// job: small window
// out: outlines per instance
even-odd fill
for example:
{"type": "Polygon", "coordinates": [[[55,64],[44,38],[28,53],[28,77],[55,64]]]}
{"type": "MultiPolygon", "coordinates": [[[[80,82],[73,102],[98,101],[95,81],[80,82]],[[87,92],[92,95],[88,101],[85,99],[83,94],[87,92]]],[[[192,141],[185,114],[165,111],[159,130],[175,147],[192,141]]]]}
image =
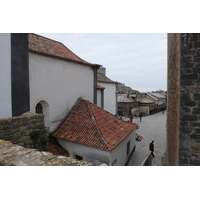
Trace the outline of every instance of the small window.
{"type": "Polygon", "coordinates": [[[127,144],[127,155],[129,155],[130,151],[130,140],[127,144]]]}
{"type": "Polygon", "coordinates": [[[118,111],[123,111],[122,107],[118,107],[118,111]]]}
{"type": "Polygon", "coordinates": [[[77,155],[75,155],[75,158],[78,160],[83,160],[83,158],[81,156],[77,155]]]}
{"type": "Polygon", "coordinates": [[[37,114],[43,114],[43,108],[41,104],[39,102],[36,106],[35,111],[37,114]]]}

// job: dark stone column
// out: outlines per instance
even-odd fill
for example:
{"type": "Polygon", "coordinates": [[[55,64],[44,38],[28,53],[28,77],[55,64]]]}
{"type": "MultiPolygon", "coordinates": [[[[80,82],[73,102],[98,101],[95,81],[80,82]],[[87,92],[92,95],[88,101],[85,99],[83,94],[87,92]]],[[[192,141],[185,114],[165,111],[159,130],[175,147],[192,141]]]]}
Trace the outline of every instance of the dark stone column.
{"type": "Polygon", "coordinates": [[[182,33],[180,39],[180,44],[181,42],[180,49],[180,136],[179,141],[180,139],[179,148],[179,165],[199,165],[200,161],[200,156],[199,158],[200,151],[200,147],[199,143],[200,137],[200,127],[199,129],[200,121],[200,108],[199,110],[200,102],[199,96],[200,90],[200,33],[193,34],[195,33],[182,33]]]}
{"type": "Polygon", "coordinates": [[[12,108],[12,116],[18,116],[24,113],[25,112],[30,111],[30,105],[29,84],[29,68],[28,41],[28,34],[26,33],[12,33],[11,36],[11,80],[12,108]]]}

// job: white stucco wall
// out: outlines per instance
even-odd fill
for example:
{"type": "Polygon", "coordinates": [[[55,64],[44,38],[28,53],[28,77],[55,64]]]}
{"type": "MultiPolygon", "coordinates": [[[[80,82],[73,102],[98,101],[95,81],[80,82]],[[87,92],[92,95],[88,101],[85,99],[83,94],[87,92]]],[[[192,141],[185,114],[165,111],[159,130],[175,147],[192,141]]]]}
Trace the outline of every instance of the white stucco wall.
{"type": "Polygon", "coordinates": [[[0,111],[0,118],[3,118],[12,117],[12,113],[11,94],[11,34],[9,33],[0,33],[0,111]]]}
{"type": "Polygon", "coordinates": [[[124,166],[128,158],[136,143],[135,142],[136,129],[135,128],[132,132],[132,133],[129,134],[116,148],[112,150],[109,164],[111,166],[113,162],[113,161],[117,160],[116,166],[124,166]],[[130,140],[130,152],[127,156],[127,144],[130,140]]]}
{"type": "Polygon", "coordinates": [[[59,144],[68,151],[70,157],[76,158],[75,157],[75,155],[81,156],[85,162],[86,161],[87,161],[92,163],[96,161],[98,161],[102,163],[106,163],[107,165],[112,166],[113,161],[117,160],[116,166],[124,166],[128,158],[129,154],[127,156],[127,144],[129,140],[130,142],[130,154],[135,145],[135,140],[136,130],[135,130],[130,134],[114,149],[110,152],[111,151],[106,151],[96,148],[91,147],[84,145],[73,143],[63,139],[58,139],[59,144]]]}
{"type": "Polygon", "coordinates": [[[117,107],[116,102],[116,88],[115,84],[110,83],[98,82],[96,83],[99,85],[105,87],[104,92],[104,110],[105,110],[111,113],[111,114],[116,115],[117,111],[116,110],[117,107]]]}
{"type": "Polygon", "coordinates": [[[94,75],[93,69],[89,66],[73,63],[67,61],[54,58],[31,53],[29,53],[29,62],[30,84],[30,111],[35,113],[35,107],[39,101],[45,101],[48,105],[49,120],[50,132],[53,132],[57,128],[80,97],[89,101],[93,103],[93,79],[94,75]]]}
{"type": "Polygon", "coordinates": [[[139,110],[141,113],[146,113],[144,114],[148,115],[150,114],[149,107],[150,106],[141,106],[140,105],[139,110]]]}
{"type": "Polygon", "coordinates": [[[95,148],[84,145],[79,144],[67,141],[67,140],[62,139],[58,139],[59,144],[68,151],[70,157],[75,158],[75,155],[78,155],[82,157],[84,161],[87,161],[92,163],[95,161],[100,161],[98,162],[109,164],[110,154],[110,152],[108,151],[104,151],[100,149],[95,148]]]}

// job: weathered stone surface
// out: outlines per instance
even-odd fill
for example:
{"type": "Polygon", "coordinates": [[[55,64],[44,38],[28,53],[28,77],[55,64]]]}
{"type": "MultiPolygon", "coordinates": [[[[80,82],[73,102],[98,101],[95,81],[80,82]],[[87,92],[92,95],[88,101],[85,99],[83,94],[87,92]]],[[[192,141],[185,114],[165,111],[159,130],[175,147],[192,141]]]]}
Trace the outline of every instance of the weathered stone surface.
{"type": "Polygon", "coordinates": [[[7,141],[0,140],[0,166],[93,166],[92,164],[85,161],[78,161],[70,157],[60,156],[56,156],[48,152],[40,151],[39,151],[35,149],[31,149],[25,148],[7,141]]]}
{"type": "Polygon", "coordinates": [[[187,166],[194,165],[200,165],[200,145],[199,147],[200,141],[200,95],[199,93],[200,89],[200,34],[186,33],[185,34],[181,33],[182,34],[168,34],[168,108],[167,131],[167,149],[167,153],[168,157],[169,165],[183,165],[187,166]]]}
{"type": "Polygon", "coordinates": [[[186,114],[181,116],[180,115],[180,119],[183,121],[197,121],[198,118],[196,118],[198,117],[190,114],[186,114]]]}
{"type": "MultiPolygon", "coordinates": [[[[15,144],[19,144],[25,147],[32,147],[34,146],[34,142],[30,137],[30,133],[35,130],[45,130],[44,121],[44,115],[40,115],[32,113],[29,112],[17,117],[10,118],[0,119],[0,139],[6,140],[10,141],[15,144]]],[[[41,131],[40,137],[38,140],[43,137],[43,138],[47,138],[47,134],[45,132],[41,131]]],[[[38,143],[37,141],[36,146],[38,149],[43,148],[39,141],[38,143]]]]}

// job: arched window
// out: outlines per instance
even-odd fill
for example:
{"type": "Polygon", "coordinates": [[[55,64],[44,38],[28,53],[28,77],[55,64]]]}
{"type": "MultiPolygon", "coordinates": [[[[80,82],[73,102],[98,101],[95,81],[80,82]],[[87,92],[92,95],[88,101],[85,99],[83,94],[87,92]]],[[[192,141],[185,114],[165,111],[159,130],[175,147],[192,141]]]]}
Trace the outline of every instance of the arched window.
{"type": "Polygon", "coordinates": [[[41,101],[37,102],[38,103],[34,105],[36,105],[35,108],[35,113],[39,114],[43,114],[44,116],[44,118],[45,126],[49,128],[50,127],[50,123],[49,108],[49,104],[44,100],[39,100],[41,101]]]}
{"type": "Polygon", "coordinates": [[[43,114],[43,106],[39,103],[38,103],[35,108],[35,112],[38,114],[43,114]]]}

